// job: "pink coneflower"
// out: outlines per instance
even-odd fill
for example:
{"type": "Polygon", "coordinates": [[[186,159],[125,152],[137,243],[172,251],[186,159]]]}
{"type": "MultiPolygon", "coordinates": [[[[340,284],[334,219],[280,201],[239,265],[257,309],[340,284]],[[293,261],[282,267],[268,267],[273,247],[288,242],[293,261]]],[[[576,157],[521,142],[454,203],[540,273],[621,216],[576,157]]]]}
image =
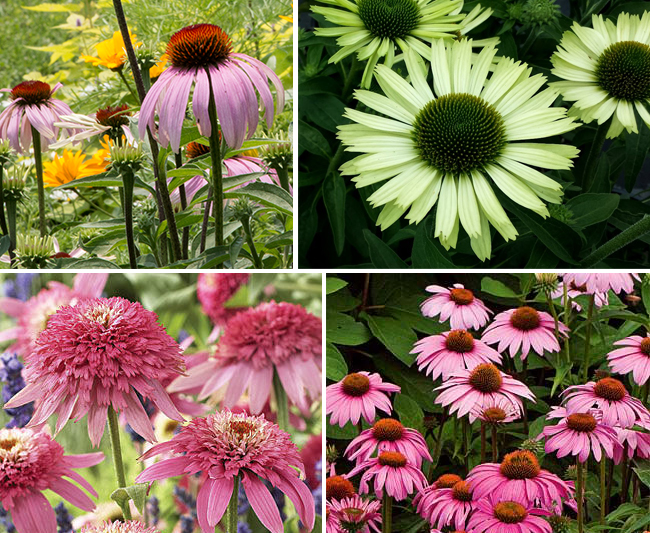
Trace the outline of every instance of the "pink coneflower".
{"type": "Polygon", "coordinates": [[[75,114],[61,116],[59,121],[55,123],[56,126],[71,129],[75,128],[78,132],[70,137],[66,137],[55,143],[50,146],[51,149],[55,149],[99,135],[103,138],[106,134],[112,141],[119,141],[124,137],[129,144],[134,144],[135,139],[129,127],[130,122],[129,118],[131,114],[127,105],[120,106],[108,106],[100,109],[95,113],[89,116],[85,115],[75,114]]]}
{"type": "Polygon", "coordinates": [[[203,312],[211,319],[213,323],[221,325],[225,323],[230,315],[229,310],[223,306],[239,289],[243,285],[247,283],[250,277],[250,274],[228,273],[200,273],[197,280],[197,296],[202,308],[203,312]]]}
{"type": "Polygon", "coordinates": [[[188,375],[178,379],[167,389],[171,392],[180,392],[203,384],[199,398],[205,398],[227,384],[223,405],[227,407],[234,406],[247,388],[249,392],[249,405],[252,413],[259,413],[269,398],[275,371],[289,399],[302,410],[306,410],[308,406],[306,390],[310,398],[318,398],[321,393],[322,321],[299,305],[283,302],[270,301],[240,312],[229,320],[217,347],[216,357],[188,371],[188,375]]]}
{"type": "MultiPolygon", "coordinates": [[[[587,291],[586,285],[577,286],[574,282],[568,282],[567,291],[567,295],[572,301],[572,307],[580,312],[582,308],[575,300],[578,296],[589,294],[587,291]]],[[[594,304],[598,307],[608,305],[608,296],[607,292],[594,292],[594,304]]],[[[552,299],[561,298],[561,304],[564,305],[564,289],[562,283],[551,295],[552,299]]]]}
{"type": "MultiPolygon", "coordinates": [[[[522,361],[526,358],[531,348],[542,357],[545,351],[557,352],[561,349],[555,334],[555,323],[553,317],[549,314],[524,305],[516,309],[511,309],[498,314],[493,321],[486,329],[482,337],[483,342],[490,344],[498,344],[498,351],[502,353],[508,348],[512,359],[520,349],[522,361]]],[[[561,335],[566,336],[570,329],[563,324],[558,322],[558,330],[561,335]]]]}
{"type": "Polygon", "coordinates": [[[463,329],[456,329],[439,335],[429,336],[418,341],[411,352],[413,354],[419,354],[417,358],[418,370],[425,370],[426,375],[431,374],[431,378],[435,380],[441,376],[445,380],[460,369],[471,369],[482,363],[501,363],[501,355],[480,340],[474,338],[471,333],[463,329]]]}
{"type": "Polygon", "coordinates": [[[473,370],[460,370],[454,375],[434,390],[441,390],[435,401],[445,407],[450,405],[450,414],[456,412],[459,418],[469,413],[469,420],[473,423],[476,418],[472,411],[476,411],[476,406],[483,406],[495,401],[500,397],[510,402],[520,413],[523,407],[522,398],[526,398],[534,402],[535,396],[526,385],[505,374],[492,364],[487,363],[476,366],[473,370]]]}
{"type": "Polygon", "coordinates": [[[635,273],[564,273],[563,279],[565,283],[572,283],[578,287],[584,286],[586,292],[590,294],[599,293],[607,293],[610,289],[617,293],[623,292],[630,293],[634,291],[634,279],[640,280],[639,275],[635,273]]]}
{"type": "Polygon", "coordinates": [[[606,377],[594,382],[588,382],[587,384],[568,387],[563,393],[565,405],[568,413],[576,413],[586,412],[595,405],[602,413],[602,422],[609,426],[619,426],[623,428],[632,427],[638,420],[650,420],[650,414],[642,402],[629,394],[622,382],[610,377],[606,377]]]}
{"type": "MultiPolygon", "coordinates": [[[[613,458],[614,449],[622,447],[618,441],[616,432],[613,428],[602,423],[600,412],[593,410],[589,412],[567,414],[559,423],[553,426],[546,426],[543,430],[538,439],[546,437],[545,453],[557,452],[557,457],[561,458],[570,454],[578,457],[579,462],[584,463],[592,451],[596,461],[600,461],[602,456],[601,447],[608,458],[613,458]]],[[[562,414],[563,409],[557,409],[548,414],[547,418],[555,418],[562,414]]]]}
{"type": "Polygon", "coordinates": [[[642,386],[647,382],[650,377],[650,332],[646,337],[636,336],[631,336],[615,342],[613,344],[619,346],[624,346],[608,353],[607,357],[609,365],[615,373],[626,374],[632,372],[634,381],[637,385],[642,386]]]}
{"type": "Polygon", "coordinates": [[[336,519],[337,525],[343,532],[370,533],[371,529],[377,532],[381,532],[381,516],[380,512],[381,502],[366,500],[356,495],[339,500],[334,500],[329,503],[329,515],[336,519]]]}
{"type": "Polygon", "coordinates": [[[624,457],[629,458],[637,457],[645,459],[650,458],[650,434],[630,429],[625,429],[614,427],[618,441],[622,446],[619,448],[614,448],[614,455],[613,459],[616,464],[620,464],[624,457]]]}
{"type": "MultiPolygon", "coordinates": [[[[62,118],[61,116],[73,113],[68,105],[52,96],[63,84],[57,83],[52,90],[49,84],[39,81],[30,80],[20,83],[12,89],[0,89],[0,92],[9,92],[13,101],[8,105],[0,115],[0,138],[9,139],[11,147],[19,153],[29,149],[32,141],[32,126],[41,134],[41,149],[46,151],[51,141],[57,138],[60,129],[53,124],[62,118]]],[[[68,129],[69,134],[75,134],[75,129],[68,129]]]]}
{"type": "Polygon", "coordinates": [[[235,478],[239,476],[251,506],[264,526],[274,533],[282,533],[284,529],[278,508],[271,504],[273,498],[261,479],[266,479],[283,492],[294,504],[301,520],[310,531],[313,527],[315,514],[314,497],[295,469],[305,472],[297,448],[288,434],[261,416],[250,416],[243,414],[235,414],[227,410],[216,413],[205,418],[195,418],[168,442],[155,445],[140,458],[144,459],[166,452],[175,453],[175,457],[163,460],[147,468],[136,477],[136,482],[148,482],[186,474],[191,475],[201,472],[209,474],[197,495],[197,516],[199,524],[205,533],[212,532],[224,514],[233,492],[235,478]]]}
{"type": "Polygon", "coordinates": [[[126,420],[137,433],[150,442],[156,441],[151,422],[137,394],[149,399],[171,419],[183,420],[160,381],[184,370],[181,349],[158,322],[156,314],[143,308],[141,304],[115,297],[85,300],[76,305],[61,308],[50,317],[46,328],[37,339],[34,351],[26,356],[25,387],[7,403],[5,407],[16,407],[44,397],[44,401],[38,404],[29,425],[36,426],[46,421],[53,413],[58,412],[57,433],[71,418],[78,420],[88,413],[88,429],[91,443],[98,447],[105,428],[108,407],[122,412],[126,420]]]}
{"type": "Polygon", "coordinates": [[[80,533],[159,533],[158,529],[154,527],[148,527],[140,521],[129,521],[125,522],[107,522],[101,525],[90,525],[86,526],[80,530],[80,533]]]}
{"type": "Polygon", "coordinates": [[[542,469],[537,458],[534,453],[524,450],[519,450],[505,455],[501,463],[487,463],[476,466],[469,474],[467,480],[471,483],[476,499],[480,499],[490,495],[506,500],[517,498],[532,506],[540,506],[547,508],[573,498],[574,490],[571,484],[564,481],[554,474],[542,469]]]}
{"type": "Polygon", "coordinates": [[[356,466],[347,476],[351,477],[363,471],[359,487],[360,493],[364,494],[369,492],[368,482],[374,478],[374,491],[377,498],[382,499],[383,492],[399,501],[403,500],[410,494],[423,488],[426,484],[426,479],[420,469],[411,464],[405,456],[398,452],[388,451],[382,452],[378,456],[356,466]]]}
{"type": "Polygon", "coordinates": [[[64,448],[44,432],[35,432],[29,429],[21,428],[7,429],[3,427],[0,431],[0,502],[4,508],[10,512],[18,533],[57,533],[57,525],[55,513],[42,491],[49,489],[76,506],[86,511],[91,511],[96,507],[93,502],[80,488],[63,478],[67,476],[97,498],[97,494],[88,482],[72,469],[97,465],[105,458],[101,452],[81,455],[64,455],[64,448]]]}
{"type": "Polygon", "coordinates": [[[476,502],[474,511],[468,523],[468,528],[473,529],[475,533],[490,533],[494,532],[503,533],[552,533],[551,524],[539,516],[550,516],[549,512],[542,509],[536,509],[519,501],[500,501],[496,498],[484,498],[476,502]]]}
{"type": "Polygon", "coordinates": [[[391,418],[385,418],[376,422],[372,428],[365,430],[351,442],[345,451],[345,456],[351,461],[356,460],[358,464],[367,461],[375,451],[396,451],[405,455],[410,462],[419,467],[424,459],[432,461],[428,448],[423,436],[416,430],[404,427],[399,421],[391,418]]]}
{"type": "Polygon", "coordinates": [[[326,387],[326,414],[331,414],[330,424],[342,427],[349,422],[357,424],[362,416],[370,425],[375,421],[376,408],[390,415],[392,411],[392,406],[387,393],[400,392],[401,388],[396,385],[382,381],[381,377],[378,373],[359,372],[347,375],[344,379],[326,387]]]}
{"type": "Polygon", "coordinates": [[[340,500],[351,497],[356,494],[356,491],[353,484],[345,477],[338,475],[332,475],[326,479],[326,498],[328,501],[333,500],[340,500]]]}
{"type": "Polygon", "coordinates": [[[461,284],[454,284],[453,288],[447,288],[436,285],[431,285],[426,288],[427,292],[435,294],[421,304],[421,311],[424,316],[431,317],[439,316],[439,322],[450,320],[451,329],[479,329],[488,323],[489,317],[493,312],[486,307],[482,301],[474,296],[473,292],[467,289],[461,284]]]}
{"type": "Polygon", "coordinates": [[[39,293],[24,302],[18,299],[6,297],[0,298],[0,310],[16,319],[17,323],[16,327],[0,332],[0,342],[16,340],[7,350],[22,355],[27,355],[34,349],[36,337],[46,328],[50,316],[61,307],[74,304],[85,299],[101,296],[109,274],[92,274],[80,273],[75,276],[72,288],[59,282],[49,281],[46,289],[42,289],[39,293]]]}
{"type": "Polygon", "coordinates": [[[467,520],[473,509],[474,499],[472,483],[462,480],[455,483],[452,487],[420,492],[417,497],[417,502],[414,500],[418,514],[424,518],[433,526],[440,528],[447,526],[453,527],[457,530],[464,530],[467,520]]]}
{"type": "Polygon", "coordinates": [[[281,110],[284,105],[284,94],[281,80],[271,69],[259,60],[243,54],[233,52],[230,38],[220,27],[210,24],[198,24],[184,28],[172,35],[166,47],[171,66],[160,75],[142,103],[139,126],[140,137],[145,138],[147,125],[155,133],[155,113],[159,115],[158,135],[163,146],[171,145],[173,152],[179,152],[182,127],[191,87],[195,84],[192,100],[192,107],[200,133],[209,138],[212,128],[208,110],[211,91],[213,95],[219,121],[224,138],[230,148],[239,150],[244,140],[252,136],[258,125],[259,115],[257,91],[263,104],[266,123],[270,126],[274,113],[273,98],[267,82],[272,82],[276,89],[277,109],[281,110]]]}
{"type": "Polygon", "coordinates": [[[506,398],[501,396],[488,400],[487,398],[485,403],[476,405],[471,408],[470,412],[473,417],[487,424],[499,425],[511,422],[521,418],[521,412],[518,406],[506,398]]]}

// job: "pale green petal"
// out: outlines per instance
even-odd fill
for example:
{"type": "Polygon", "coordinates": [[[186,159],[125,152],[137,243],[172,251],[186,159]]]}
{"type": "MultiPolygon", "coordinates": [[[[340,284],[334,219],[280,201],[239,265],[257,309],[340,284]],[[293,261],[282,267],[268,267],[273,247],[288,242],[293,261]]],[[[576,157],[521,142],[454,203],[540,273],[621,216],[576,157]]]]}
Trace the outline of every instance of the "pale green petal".
{"type": "MultiPolygon", "coordinates": [[[[355,34],[363,34],[366,30],[355,27],[337,26],[332,27],[328,27],[316,28],[314,31],[315,35],[319,36],[328,37],[337,37],[351,33],[355,34]]],[[[337,41],[339,45],[342,43],[337,41]]]]}
{"type": "Polygon", "coordinates": [[[439,240],[443,247],[447,250],[451,248],[455,248],[457,244],[457,240],[459,231],[459,219],[456,215],[454,222],[453,227],[449,236],[440,235],[439,240]]]}
{"type": "Polygon", "coordinates": [[[355,45],[347,46],[343,47],[333,55],[330,58],[328,62],[331,63],[336,63],[348,56],[354,53],[361,48],[365,46],[365,40],[361,41],[355,45]]]}
{"type": "Polygon", "coordinates": [[[443,175],[435,169],[430,168],[432,175],[432,180],[426,191],[422,194],[414,201],[406,218],[411,223],[418,223],[423,220],[436,203],[443,180],[443,175]]]}
{"type": "Polygon", "coordinates": [[[479,96],[485,83],[496,53],[496,49],[492,46],[487,46],[481,50],[474,62],[471,73],[469,86],[467,92],[475,96],[479,96]]]}
{"type": "Polygon", "coordinates": [[[440,194],[440,198],[436,215],[436,223],[434,236],[446,239],[453,233],[454,225],[458,223],[457,187],[455,179],[450,173],[444,176],[440,194]]]}
{"type": "Polygon", "coordinates": [[[501,58],[490,80],[486,83],[485,88],[481,95],[482,98],[493,105],[496,105],[503,96],[508,92],[527,69],[525,65],[518,65],[508,58],[501,58]]]}
{"type": "Polygon", "coordinates": [[[464,40],[454,42],[451,47],[452,55],[451,63],[452,67],[452,91],[456,93],[467,93],[469,89],[470,73],[472,62],[472,48],[469,40],[463,39],[464,40]]]}
{"type": "Polygon", "coordinates": [[[406,36],[405,41],[409,48],[410,48],[429,61],[431,56],[431,47],[427,45],[421,41],[411,36],[406,36]]]}
{"type": "Polygon", "coordinates": [[[633,26],[631,22],[629,13],[622,12],[619,15],[618,19],[616,23],[617,31],[617,41],[628,41],[631,39],[631,35],[636,32],[631,30],[633,30],[633,26]]]}
{"type": "Polygon", "coordinates": [[[467,14],[462,24],[463,28],[460,32],[464,35],[484,22],[490,17],[493,12],[492,8],[486,8],[483,12],[481,6],[479,3],[471,12],[467,14]]]}
{"type": "Polygon", "coordinates": [[[329,21],[335,24],[343,26],[366,27],[359,16],[354,13],[326,7],[315,6],[311,8],[313,12],[323,15],[329,21]]]}
{"type": "Polygon", "coordinates": [[[413,50],[407,48],[404,52],[404,57],[407,67],[412,85],[419,94],[423,102],[427,103],[434,99],[434,96],[429,85],[426,80],[426,68],[423,61],[420,56],[416,54],[413,50]]]}
{"type": "Polygon", "coordinates": [[[515,239],[518,233],[501,205],[488,181],[481,171],[475,170],[471,172],[473,185],[480,207],[492,225],[496,228],[506,241],[515,239]]]}
{"type": "Polygon", "coordinates": [[[366,30],[357,30],[356,32],[345,35],[341,37],[336,41],[339,46],[353,46],[357,47],[366,46],[373,38],[371,33],[366,30]]]}
{"type": "Polygon", "coordinates": [[[562,203],[563,195],[563,191],[555,191],[542,187],[536,185],[529,182],[528,181],[528,185],[534,193],[538,195],[542,199],[546,201],[551,203],[558,204],[562,203]]]}
{"type": "MultiPolygon", "coordinates": [[[[341,171],[347,174],[360,173],[367,171],[379,170],[386,166],[390,166],[408,163],[414,159],[413,152],[404,153],[400,152],[392,154],[379,153],[375,154],[367,154],[364,156],[360,156],[341,166],[341,171]],[[356,171],[350,172],[351,168],[356,171]],[[352,161],[356,162],[351,166],[352,161]]],[[[419,154],[416,154],[416,158],[419,159],[419,154]]]]}
{"type": "Polygon", "coordinates": [[[596,58],[589,54],[588,49],[578,45],[579,41],[573,33],[568,32],[555,53],[556,56],[571,64],[586,70],[594,70],[597,63],[596,58]]]}
{"type": "Polygon", "coordinates": [[[536,94],[539,89],[543,86],[546,81],[545,77],[541,75],[535,75],[515,85],[507,95],[507,98],[502,98],[496,106],[497,111],[502,115],[505,116],[517,109],[536,94]]]}
{"type": "Polygon", "coordinates": [[[645,109],[644,104],[643,102],[638,101],[634,103],[637,110],[637,111],[647,126],[650,127],[650,113],[645,109]]]}
{"type": "Polygon", "coordinates": [[[634,114],[634,109],[631,103],[627,101],[623,100],[619,100],[618,102],[616,114],[617,118],[630,133],[638,133],[635,115],[634,114]]]}
{"type": "MultiPolygon", "coordinates": [[[[382,41],[383,40],[375,36],[367,45],[359,49],[357,56],[358,60],[366,60],[374,56],[375,65],[378,59],[384,55],[379,53],[382,41]]],[[[374,65],[372,68],[374,69],[374,65]]]]}
{"type": "Polygon", "coordinates": [[[355,3],[348,0],[320,0],[322,3],[326,3],[332,5],[336,5],[353,12],[358,14],[358,7],[355,3]]]}
{"type": "Polygon", "coordinates": [[[583,27],[576,23],[572,27],[573,31],[577,36],[593,53],[596,57],[600,56],[609,45],[608,38],[595,30],[591,28],[583,27]]]}
{"type": "Polygon", "coordinates": [[[429,187],[435,180],[436,173],[431,171],[434,170],[429,168],[417,173],[413,174],[418,177],[410,181],[409,186],[403,187],[395,201],[399,205],[405,208],[409,208],[416,200],[426,192],[429,187]]]}
{"type": "Polygon", "coordinates": [[[615,113],[617,105],[617,101],[612,98],[608,98],[603,102],[591,111],[591,114],[595,120],[597,120],[599,125],[603,123],[611,117],[615,113]]]}
{"type": "Polygon", "coordinates": [[[413,129],[412,126],[398,121],[387,118],[358,111],[347,107],[343,116],[368,127],[374,129],[387,132],[412,133],[413,129]]]}
{"type": "Polygon", "coordinates": [[[612,119],[610,127],[606,135],[607,138],[615,138],[619,136],[625,128],[623,124],[618,118],[618,114],[616,113],[612,115],[612,119]]]}
{"type": "Polygon", "coordinates": [[[383,205],[392,202],[402,206],[406,209],[410,204],[405,205],[401,202],[398,202],[398,198],[405,189],[416,186],[421,176],[419,172],[402,172],[384,184],[368,198],[368,202],[374,206],[383,205]]]}
{"type": "Polygon", "coordinates": [[[416,91],[412,86],[396,73],[383,65],[376,66],[376,78],[381,88],[388,98],[395,102],[412,114],[416,117],[421,110],[430,100],[416,91]]]}
{"type": "Polygon", "coordinates": [[[481,230],[481,226],[478,206],[471,179],[465,174],[460,174],[458,181],[458,210],[461,223],[463,227],[470,237],[477,237],[481,230]]]}
{"type": "Polygon", "coordinates": [[[501,155],[513,159],[522,163],[542,168],[563,170],[564,169],[569,169],[572,165],[571,159],[577,157],[579,152],[577,148],[569,145],[533,143],[508,143],[502,150],[501,155]]]}
{"type": "Polygon", "coordinates": [[[486,171],[501,191],[514,201],[522,206],[532,210],[543,216],[547,216],[548,213],[545,205],[531,189],[523,182],[519,180],[504,169],[492,164],[488,164],[485,168],[486,171]]]}
{"type": "Polygon", "coordinates": [[[438,97],[445,95],[451,92],[451,79],[447,61],[447,56],[444,42],[441,40],[436,40],[432,45],[431,65],[434,84],[434,91],[438,97]]]}
{"type": "Polygon", "coordinates": [[[411,113],[386,97],[366,90],[357,90],[355,93],[355,98],[367,106],[383,114],[395,119],[412,125],[416,117],[411,113]]]}
{"type": "Polygon", "coordinates": [[[570,117],[552,121],[542,120],[537,122],[533,121],[527,121],[527,123],[509,127],[506,129],[508,141],[513,141],[539,139],[550,137],[568,132],[578,128],[581,124],[575,121],[575,118],[570,117]]]}
{"type": "Polygon", "coordinates": [[[377,153],[384,152],[388,154],[396,152],[408,152],[414,154],[419,154],[414,149],[413,140],[408,136],[404,137],[399,134],[391,133],[383,135],[379,133],[374,135],[360,134],[354,134],[354,130],[342,130],[338,137],[346,146],[345,150],[353,152],[377,153]]]}
{"type": "Polygon", "coordinates": [[[635,35],[634,40],[650,45],[650,11],[646,10],[643,15],[639,24],[635,35]]]}
{"type": "Polygon", "coordinates": [[[550,88],[542,91],[531,98],[510,114],[508,115],[508,119],[513,120],[519,120],[529,116],[534,116],[541,109],[548,109],[557,98],[558,92],[556,89],[550,88]]]}
{"type": "Polygon", "coordinates": [[[376,54],[371,56],[367,63],[362,77],[361,86],[362,89],[369,89],[371,85],[374,71],[374,69],[380,57],[376,54]]]}
{"type": "Polygon", "coordinates": [[[400,218],[405,212],[405,208],[398,206],[394,203],[390,203],[385,205],[380,214],[377,220],[376,225],[380,226],[382,231],[388,228],[400,218]]]}
{"type": "Polygon", "coordinates": [[[572,81],[589,82],[595,82],[598,81],[594,72],[579,67],[563,59],[556,55],[554,55],[551,59],[553,66],[552,73],[561,78],[572,81]]]}
{"type": "Polygon", "coordinates": [[[489,259],[491,255],[491,243],[492,245],[490,229],[487,217],[481,212],[479,215],[481,232],[476,236],[470,236],[470,244],[472,249],[481,262],[489,259]]]}
{"type": "Polygon", "coordinates": [[[562,189],[561,185],[557,182],[534,169],[517,161],[504,157],[499,157],[496,162],[505,169],[518,178],[537,186],[556,191],[561,191],[562,189]]]}
{"type": "MultiPolygon", "coordinates": [[[[391,178],[408,169],[416,170],[418,168],[416,162],[407,164],[389,165],[377,170],[371,171],[365,171],[356,177],[352,179],[357,188],[362,188],[385,180],[391,178]]],[[[358,174],[354,166],[349,166],[344,169],[342,165],[341,170],[342,175],[354,175],[358,174]]]]}

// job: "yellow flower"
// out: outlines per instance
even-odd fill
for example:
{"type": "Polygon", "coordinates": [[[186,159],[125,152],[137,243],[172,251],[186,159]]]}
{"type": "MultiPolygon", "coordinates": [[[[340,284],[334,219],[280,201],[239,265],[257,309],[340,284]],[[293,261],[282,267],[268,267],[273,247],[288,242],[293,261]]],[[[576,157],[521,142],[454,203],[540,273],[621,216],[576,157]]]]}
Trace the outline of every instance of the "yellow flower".
{"type": "Polygon", "coordinates": [[[92,158],[85,160],[85,156],[81,151],[73,152],[64,149],[63,156],[55,155],[52,162],[44,162],[44,175],[43,179],[45,187],[53,187],[68,183],[76,179],[99,174],[105,171],[107,164],[102,160],[106,157],[105,150],[99,150],[92,158]],[[104,151],[104,155],[99,153],[104,151]]]}
{"type": "MultiPolygon", "coordinates": [[[[124,65],[126,58],[125,45],[120,31],[116,31],[111,38],[96,44],[95,47],[98,57],[86,55],[81,56],[84,61],[92,63],[95,66],[104,66],[112,70],[120,69],[124,65]]],[[[130,33],[131,39],[134,47],[139,47],[142,43],[136,41],[136,37],[130,33]]]]}
{"type": "MultiPolygon", "coordinates": [[[[293,25],[293,16],[287,16],[279,15],[279,19],[280,18],[287,21],[291,22],[293,25]]],[[[292,3],[292,11],[293,9],[293,1],[292,3]]]]}
{"type": "Polygon", "coordinates": [[[158,77],[166,70],[169,57],[166,53],[161,56],[159,61],[154,66],[150,68],[149,74],[151,81],[158,77]]]}

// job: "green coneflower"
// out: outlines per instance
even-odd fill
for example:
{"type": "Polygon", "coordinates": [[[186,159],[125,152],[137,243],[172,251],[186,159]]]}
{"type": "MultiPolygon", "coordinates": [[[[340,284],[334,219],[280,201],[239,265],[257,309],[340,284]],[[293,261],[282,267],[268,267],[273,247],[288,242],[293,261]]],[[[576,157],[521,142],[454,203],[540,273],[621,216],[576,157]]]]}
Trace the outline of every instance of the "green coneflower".
{"type": "Polygon", "coordinates": [[[441,39],[432,45],[431,65],[433,76],[433,89],[426,82],[418,57],[410,51],[404,53],[411,83],[383,65],[376,66],[376,76],[385,96],[362,90],[356,91],[356,99],[388,118],[347,108],[345,116],[357,123],[339,127],[339,137],[349,151],[364,153],[341,166],[342,174],[356,176],[354,180],[359,188],[386,181],[368,200],[374,206],[384,206],[377,222],[384,230],[409,211],[405,219],[418,224],[437,203],[435,235],[447,249],[456,246],[460,223],[471,238],[472,249],[482,261],[491,255],[490,224],[507,240],[516,238],[517,233],[493,191],[493,184],[515,202],[545,217],[549,213],[543,201],[559,203],[563,193],[560,184],[533,168],[568,169],[579,152],[574,146],[539,143],[535,140],[561,134],[578,127],[573,118],[567,118],[565,108],[551,107],[558,93],[550,88],[537,93],[547,79],[541,75],[531,76],[532,69],[525,64],[501,56],[493,67],[496,51],[493,46],[486,47],[477,55],[472,54],[472,42],[465,40],[446,45],[441,39]]]}
{"type": "Polygon", "coordinates": [[[619,14],[616,24],[610,20],[604,20],[601,15],[593,15],[592,20],[593,28],[587,28],[575,23],[570,31],[565,32],[557,50],[552,57],[553,73],[566,81],[555,82],[550,84],[559,90],[565,100],[575,102],[569,112],[587,123],[596,120],[599,125],[611,118],[611,124],[607,132],[607,138],[615,138],[625,129],[631,133],[638,133],[635,111],[650,128],[650,113],[647,107],[650,102],[650,12],[646,11],[642,17],[625,13],[619,14]]]}
{"type": "MultiPolygon", "coordinates": [[[[461,13],[464,4],[462,0],[321,0],[325,3],[336,6],[336,8],[315,6],[311,9],[316,13],[320,14],[337,26],[316,29],[315,34],[320,36],[337,37],[337,44],[342,48],[330,58],[329,63],[335,63],[356,52],[358,60],[367,61],[361,86],[369,89],[374,68],[378,61],[383,58],[386,65],[391,67],[395,59],[396,46],[403,52],[411,48],[427,59],[430,54],[430,45],[437,37],[450,39],[462,36],[488,19],[492,12],[492,8],[483,10],[479,4],[468,14],[461,13]]],[[[474,42],[475,47],[498,43],[498,37],[474,42]]]]}

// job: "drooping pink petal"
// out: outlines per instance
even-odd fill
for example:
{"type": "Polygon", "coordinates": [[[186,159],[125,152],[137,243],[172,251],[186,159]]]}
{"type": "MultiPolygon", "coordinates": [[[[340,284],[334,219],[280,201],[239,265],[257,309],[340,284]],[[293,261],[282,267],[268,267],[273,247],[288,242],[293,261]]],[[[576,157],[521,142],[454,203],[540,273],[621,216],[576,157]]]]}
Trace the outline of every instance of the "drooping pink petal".
{"type": "Polygon", "coordinates": [[[284,529],[279,511],[275,502],[269,491],[263,483],[258,477],[247,472],[243,472],[242,483],[247,497],[255,513],[265,527],[273,533],[283,533],[284,529]]]}
{"type": "Polygon", "coordinates": [[[53,509],[45,497],[40,493],[27,491],[20,499],[10,510],[13,521],[18,533],[57,533],[57,526],[56,517],[53,509]]]}
{"type": "Polygon", "coordinates": [[[209,496],[208,502],[207,517],[209,525],[212,526],[216,525],[221,519],[228,505],[232,495],[234,486],[234,482],[232,477],[225,477],[227,478],[213,479],[212,486],[209,496]]]}

